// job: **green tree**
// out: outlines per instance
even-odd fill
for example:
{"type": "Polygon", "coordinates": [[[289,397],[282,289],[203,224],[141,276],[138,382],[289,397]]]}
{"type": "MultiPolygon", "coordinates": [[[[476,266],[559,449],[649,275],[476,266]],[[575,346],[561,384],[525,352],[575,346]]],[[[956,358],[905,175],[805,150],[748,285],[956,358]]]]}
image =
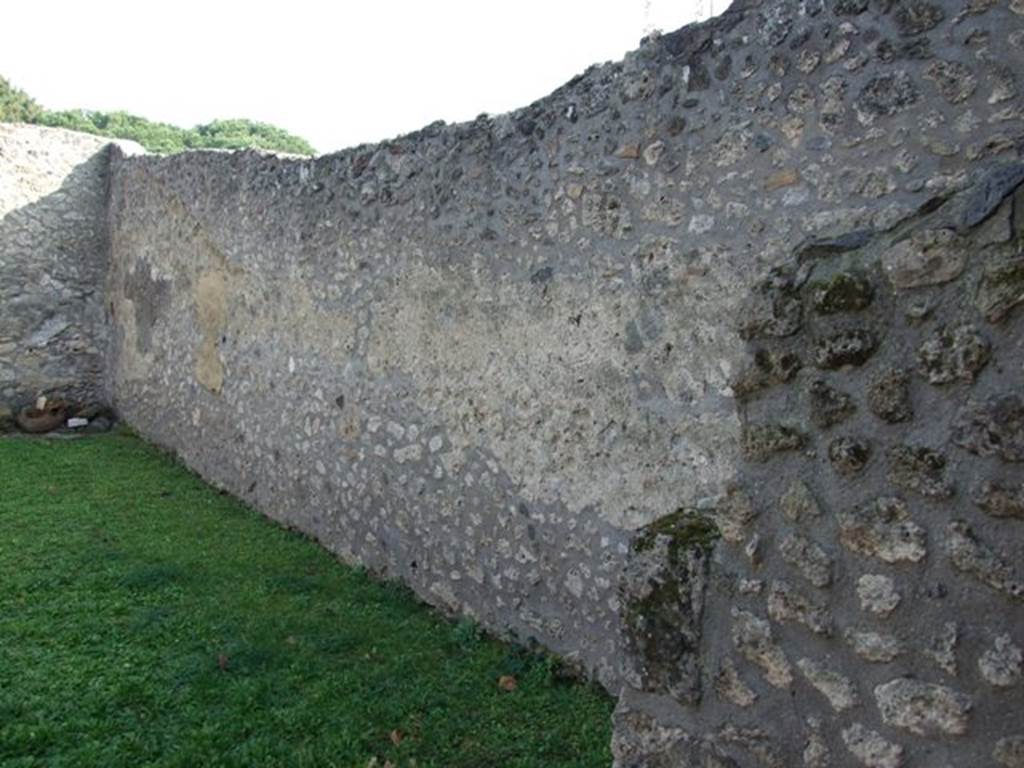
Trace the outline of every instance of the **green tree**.
{"type": "Polygon", "coordinates": [[[108,137],[133,140],[151,152],[172,153],[193,149],[232,149],[253,148],[304,155],[313,155],[316,151],[307,141],[269,124],[242,119],[218,120],[189,129],[149,120],[123,111],[107,112],[80,110],[46,111],[28,95],[12,86],[6,79],[0,76],[0,122],[26,122],[78,131],[108,137]]]}
{"type": "Polygon", "coordinates": [[[305,140],[269,124],[242,119],[230,119],[228,120],[217,120],[198,126],[188,133],[188,146],[192,148],[207,148],[234,149],[250,147],[303,155],[315,154],[313,147],[305,140]]]}
{"type": "Polygon", "coordinates": [[[97,135],[136,141],[149,151],[163,153],[181,152],[189,147],[186,141],[186,130],[165,123],[153,122],[125,112],[113,112],[109,113],[80,110],[64,110],[66,111],[44,112],[36,122],[43,125],[68,129],[97,135]]]}
{"type": "Polygon", "coordinates": [[[4,77],[0,75],[0,122],[23,122],[32,123],[37,121],[43,110],[32,98],[22,91],[16,88],[4,77]]]}

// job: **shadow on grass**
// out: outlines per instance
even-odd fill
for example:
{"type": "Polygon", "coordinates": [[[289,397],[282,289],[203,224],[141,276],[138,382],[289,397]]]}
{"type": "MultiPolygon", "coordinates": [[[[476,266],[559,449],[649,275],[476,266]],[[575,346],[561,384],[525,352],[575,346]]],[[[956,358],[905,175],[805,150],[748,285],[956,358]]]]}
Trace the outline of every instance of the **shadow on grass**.
{"type": "Polygon", "coordinates": [[[189,578],[189,574],[181,567],[174,564],[156,562],[139,565],[128,571],[120,580],[119,585],[128,590],[153,591],[184,583],[189,578]]]}

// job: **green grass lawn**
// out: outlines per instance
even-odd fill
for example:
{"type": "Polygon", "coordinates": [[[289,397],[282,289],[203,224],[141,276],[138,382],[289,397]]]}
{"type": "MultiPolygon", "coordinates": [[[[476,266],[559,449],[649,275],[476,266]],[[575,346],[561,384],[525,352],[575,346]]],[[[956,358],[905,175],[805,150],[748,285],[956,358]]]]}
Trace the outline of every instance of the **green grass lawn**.
{"type": "Polygon", "coordinates": [[[127,434],[72,440],[0,439],[0,766],[103,766],[340,766],[344,768],[434,766],[609,766],[611,699],[594,687],[565,682],[552,662],[480,636],[471,624],[451,624],[399,586],[380,583],[339,563],[313,542],[272,524],[234,499],[211,489],[169,457],[127,434]],[[500,675],[514,675],[519,687],[509,693],[497,685],[500,675]]]}

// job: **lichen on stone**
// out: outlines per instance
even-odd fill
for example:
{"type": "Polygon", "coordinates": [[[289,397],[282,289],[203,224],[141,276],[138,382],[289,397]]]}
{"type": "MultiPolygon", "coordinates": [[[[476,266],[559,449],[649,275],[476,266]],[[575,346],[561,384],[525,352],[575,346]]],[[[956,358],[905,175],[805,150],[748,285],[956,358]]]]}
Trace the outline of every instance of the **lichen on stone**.
{"type": "Polygon", "coordinates": [[[969,714],[974,707],[970,697],[949,687],[903,677],[875,687],[875,699],[884,722],[922,736],[948,735],[961,735],[967,732],[969,714]]]}
{"type": "Polygon", "coordinates": [[[927,554],[925,530],[911,519],[905,502],[896,497],[882,497],[838,515],[840,540],[848,549],[863,555],[875,557],[887,563],[906,562],[920,562],[927,554]]]}
{"type": "Polygon", "coordinates": [[[808,398],[810,409],[810,419],[815,426],[825,429],[840,423],[844,421],[855,413],[856,406],[852,397],[847,393],[830,386],[823,380],[819,379],[812,382],[808,389],[808,398]]]}
{"type": "Polygon", "coordinates": [[[838,332],[818,340],[814,347],[814,361],[819,368],[827,370],[837,369],[847,366],[861,366],[873,355],[878,345],[877,335],[871,330],[864,328],[857,328],[838,332]]]}
{"type": "Polygon", "coordinates": [[[794,427],[783,424],[762,424],[748,425],[743,431],[743,453],[749,459],[756,462],[765,462],[775,455],[781,453],[799,450],[804,446],[806,439],[802,433],[794,427]]]}
{"type": "Polygon", "coordinates": [[[945,549],[954,567],[959,571],[969,575],[1007,596],[1019,601],[1024,601],[1024,575],[988,545],[980,541],[970,527],[964,521],[954,521],[947,528],[945,549]]]}
{"type": "Polygon", "coordinates": [[[873,378],[869,386],[867,399],[868,407],[877,417],[889,423],[901,423],[913,417],[913,410],[910,393],[910,377],[905,370],[890,367],[884,369],[873,378]]]}
{"type": "Polygon", "coordinates": [[[807,288],[813,308],[820,314],[827,315],[839,313],[859,311],[869,307],[874,297],[874,289],[870,281],[862,275],[851,272],[841,272],[825,280],[820,280],[809,283],[807,288]]]}
{"type": "Polygon", "coordinates": [[[1016,486],[1004,484],[998,481],[985,481],[972,493],[972,499],[977,506],[986,513],[997,518],[1011,518],[1024,520],[1024,482],[1016,486]]]}
{"type": "Polygon", "coordinates": [[[991,396],[983,402],[969,401],[956,415],[952,429],[952,439],[955,444],[979,456],[997,456],[1006,462],[1024,462],[1024,398],[1014,393],[991,396]]]}
{"type": "Polygon", "coordinates": [[[966,324],[951,328],[941,328],[919,347],[917,355],[919,372],[932,384],[938,385],[945,384],[958,380],[973,382],[989,362],[991,355],[991,343],[972,325],[966,324]]]}
{"type": "Polygon", "coordinates": [[[844,436],[836,438],[829,443],[828,450],[828,458],[836,472],[842,475],[852,475],[863,471],[870,459],[871,453],[871,447],[869,442],[862,438],[844,436]]]}
{"type": "Polygon", "coordinates": [[[1015,307],[1024,301],[1024,256],[1018,255],[994,260],[986,264],[977,288],[975,303],[978,309],[990,323],[1002,323],[1015,307]]]}
{"type": "Polygon", "coordinates": [[[921,445],[897,445],[890,448],[886,455],[889,463],[887,478],[893,485],[904,490],[912,491],[931,498],[947,498],[953,495],[954,489],[952,482],[947,477],[947,461],[945,456],[937,451],[921,445]]]}

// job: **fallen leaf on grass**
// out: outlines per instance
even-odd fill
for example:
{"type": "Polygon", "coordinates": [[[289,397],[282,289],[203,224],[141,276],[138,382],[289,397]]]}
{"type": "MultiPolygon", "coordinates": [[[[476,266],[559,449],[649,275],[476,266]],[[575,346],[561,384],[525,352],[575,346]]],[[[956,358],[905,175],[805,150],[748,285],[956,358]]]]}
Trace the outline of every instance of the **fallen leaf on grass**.
{"type": "Polygon", "coordinates": [[[395,729],[390,732],[389,737],[391,742],[396,746],[400,745],[404,738],[404,734],[398,729],[395,729]]]}
{"type": "Polygon", "coordinates": [[[510,675],[504,675],[498,678],[498,685],[500,689],[509,692],[515,691],[518,686],[516,678],[510,675]]]}

